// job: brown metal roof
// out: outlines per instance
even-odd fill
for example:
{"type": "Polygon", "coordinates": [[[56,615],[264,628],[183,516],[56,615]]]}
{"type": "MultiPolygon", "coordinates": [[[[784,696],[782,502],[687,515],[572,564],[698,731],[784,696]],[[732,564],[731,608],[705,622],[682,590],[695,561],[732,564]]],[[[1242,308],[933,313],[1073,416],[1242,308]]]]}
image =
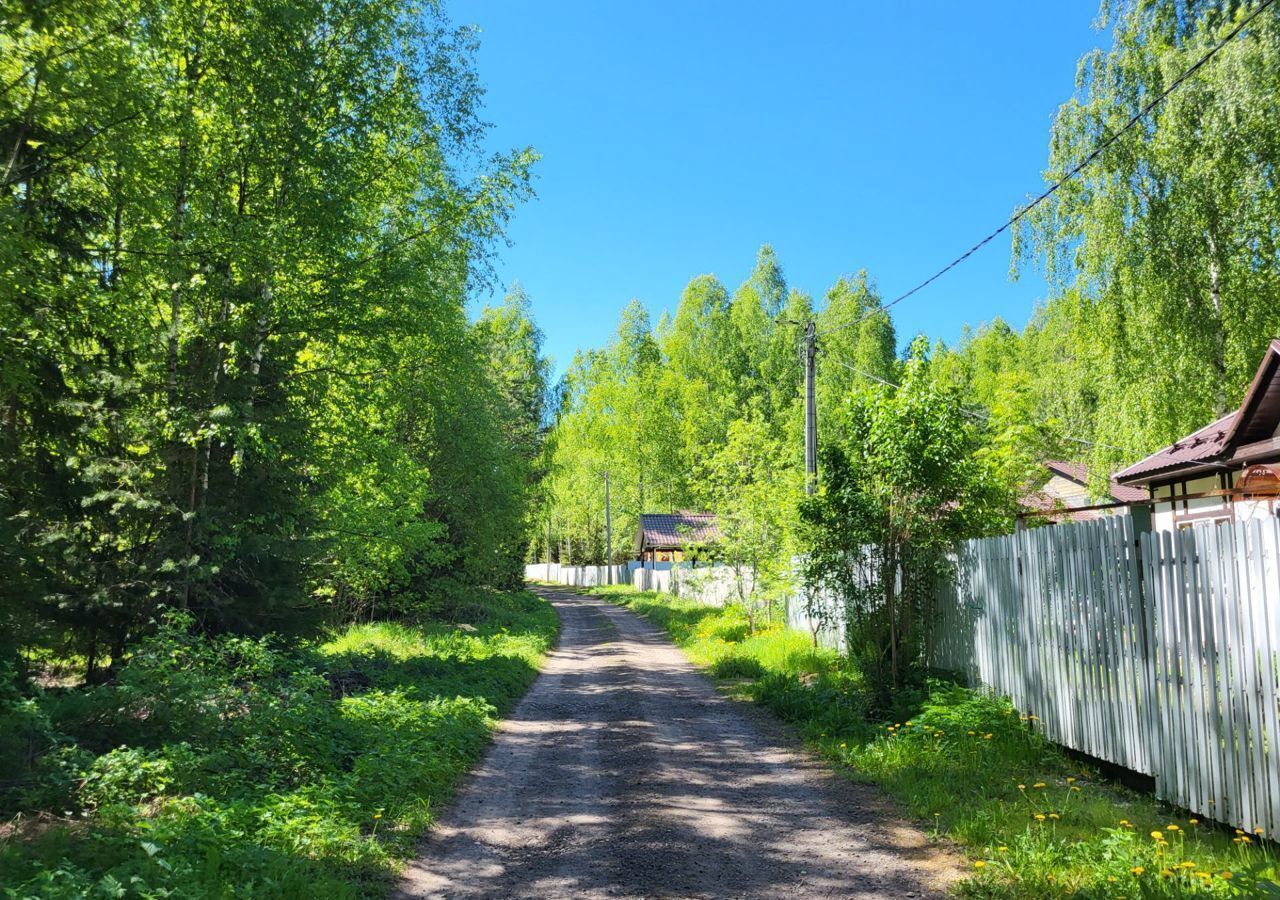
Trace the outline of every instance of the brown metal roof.
{"type": "Polygon", "coordinates": [[[1119,483],[1130,485],[1147,484],[1202,469],[1213,470],[1267,455],[1280,421],[1280,340],[1272,340],[1268,348],[1240,408],[1119,472],[1114,477],[1119,483]]]}
{"type": "Polygon", "coordinates": [[[677,549],[692,544],[705,544],[715,542],[720,536],[714,514],[682,511],[674,514],[641,514],[637,549],[677,549]]]}

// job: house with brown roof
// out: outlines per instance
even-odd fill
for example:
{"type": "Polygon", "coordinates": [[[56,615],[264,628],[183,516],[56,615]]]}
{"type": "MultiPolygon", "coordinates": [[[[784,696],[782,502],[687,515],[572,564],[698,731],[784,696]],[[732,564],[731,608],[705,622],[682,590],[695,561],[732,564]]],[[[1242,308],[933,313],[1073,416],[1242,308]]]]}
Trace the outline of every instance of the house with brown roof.
{"type": "Polygon", "coordinates": [[[1124,507],[1119,505],[1108,508],[1108,504],[1126,504],[1146,501],[1149,495],[1145,489],[1123,485],[1111,479],[1107,496],[1096,500],[1089,492],[1089,469],[1084,463],[1056,460],[1044,460],[1043,465],[1049,478],[1038,489],[1022,497],[1020,503],[1031,517],[1063,521],[1088,521],[1123,511],[1124,507]]]}
{"type": "Polygon", "coordinates": [[[1190,526],[1200,522],[1239,521],[1280,514],[1280,340],[1272,340],[1239,408],[1114,475],[1119,484],[1143,489],[1154,503],[1154,528],[1161,530],[1190,526]]]}
{"type": "Polygon", "coordinates": [[[702,512],[679,511],[671,514],[641,514],[634,547],[636,557],[642,565],[653,566],[659,563],[673,563],[698,558],[720,538],[715,514],[702,512]]]}

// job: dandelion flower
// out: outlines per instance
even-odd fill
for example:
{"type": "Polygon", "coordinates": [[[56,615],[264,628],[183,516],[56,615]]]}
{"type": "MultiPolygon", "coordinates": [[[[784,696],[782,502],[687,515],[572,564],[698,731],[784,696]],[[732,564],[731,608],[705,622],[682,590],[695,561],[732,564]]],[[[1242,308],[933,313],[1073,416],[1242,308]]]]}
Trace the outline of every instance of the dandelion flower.
{"type": "Polygon", "coordinates": [[[1254,833],[1257,835],[1261,835],[1264,833],[1264,829],[1260,827],[1258,827],[1254,829],[1254,833]]]}
{"type": "Polygon", "coordinates": [[[1009,851],[1007,846],[1001,846],[997,848],[997,851],[1001,853],[1005,853],[1009,851]]]}
{"type": "Polygon", "coordinates": [[[981,860],[974,861],[974,867],[981,869],[986,865],[985,861],[981,860]]]}
{"type": "Polygon", "coordinates": [[[1081,791],[1081,788],[1078,786],[1072,785],[1070,789],[1072,791],[1081,791]]]}
{"type": "Polygon", "coordinates": [[[1163,833],[1157,830],[1151,832],[1151,837],[1155,840],[1159,842],[1165,840],[1163,833]]]}
{"type": "Polygon", "coordinates": [[[988,740],[992,740],[993,734],[991,733],[987,733],[984,735],[984,739],[988,740]]]}
{"type": "Polygon", "coordinates": [[[1018,787],[1019,790],[1024,790],[1026,789],[1026,785],[1024,784],[1019,784],[1018,787]]]}
{"type": "Polygon", "coordinates": [[[1060,817],[1058,814],[1054,813],[1050,813],[1049,818],[1054,820],[1058,820],[1060,817]]]}
{"type": "Polygon", "coordinates": [[[1219,877],[1225,880],[1229,880],[1233,877],[1233,873],[1228,870],[1220,873],[1219,877]]]}
{"type": "Polygon", "coordinates": [[[1192,861],[1188,860],[1181,863],[1180,866],[1187,869],[1192,869],[1196,867],[1196,864],[1192,861]]]}
{"type": "Polygon", "coordinates": [[[1077,780],[1074,776],[1069,776],[1065,779],[1068,784],[1072,783],[1077,780]]]}
{"type": "Polygon", "coordinates": [[[1035,817],[1037,821],[1044,821],[1046,817],[1044,814],[1036,814],[1035,817]]]}
{"type": "Polygon", "coordinates": [[[1140,866],[1135,866],[1130,869],[1131,874],[1138,876],[1142,875],[1145,871],[1145,867],[1138,865],[1140,866]]]}
{"type": "Polygon", "coordinates": [[[1170,824],[1166,826],[1166,830],[1175,832],[1180,830],[1180,827],[1175,824],[1170,824]]]}
{"type": "Polygon", "coordinates": [[[1189,820],[1189,824],[1194,825],[1198,825],[1200,821],[1196,818],[1192,818],[1190,819],[1189,820]]]}
{"type": "Polygon", "coordinates": [[[1033,785],[1033,788],[1038,789],[1042,789],[1046,787],[1046,784],[1043,782],[1038,782],[1033,785]]]}

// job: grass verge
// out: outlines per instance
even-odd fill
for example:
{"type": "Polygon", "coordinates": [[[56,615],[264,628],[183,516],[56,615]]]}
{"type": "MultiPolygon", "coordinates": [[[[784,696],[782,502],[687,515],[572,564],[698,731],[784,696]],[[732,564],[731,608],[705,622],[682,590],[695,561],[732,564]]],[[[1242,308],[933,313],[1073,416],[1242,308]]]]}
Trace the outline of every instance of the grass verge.
{"type": "Polygon", "coordinates": [[[1254,836],[1204,822],[1111,781],[1039,736],[1034,721],[1019,715],[1007,701],[941,682],[903,696],[887,722],[871,715],[860,680],[847,661],[831,650],[813,648],[809,636],[777,626],[750,635],[741,610],[709,607],[622,586],[591,591],[626,606],[664,628],[695,664],[705,668],[727,692],[759,702],[798,727],[807,743],[848,775],[880,786],[937,836],[951,838],[970,858],[973,874],[956,888],[964,896],[986,898],[1034,898],[1070,896],[1086,898],[1279,897],[1275,848],[1260,844],[1254,836]]]}
{"type": "Polygon", "coordinates": [[[463,773],[479,758],[497,721],[531,685],[541,656],[554,640],[559,623],[549,604],[529,593],[478,595],[455,620],[354,625],[302,645],[286,646],[278,638],[196,637],[178,621],[140,645],[114,685],[0,698],[0,732],[38,753],[23,780],[0,781],[8,822],[0,827],[0,897],[378,897],[463,773]]]}

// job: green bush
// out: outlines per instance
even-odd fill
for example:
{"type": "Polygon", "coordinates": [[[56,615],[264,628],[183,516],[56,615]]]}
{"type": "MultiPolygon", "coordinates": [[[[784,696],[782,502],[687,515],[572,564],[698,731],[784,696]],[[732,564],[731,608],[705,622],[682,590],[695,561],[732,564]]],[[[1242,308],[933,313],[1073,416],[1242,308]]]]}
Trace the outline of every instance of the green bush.
{"type": "Polygon", "coordinates": [[[710,670],[716,677],[725,678],[741,678],[754,679],[759,678],[766,674],[764,666],[757,660],[751,657],[729,654],[718,659],[711,665],[710,670]]]}
{"type": "Polygon", "coordinates": [[[556,635],[556,615],[545,602],[531,595],[470,594],[467,627],[444,621],[372,623],[346,628],[324,640],[285,645],[280,639],[197,635],[183,619],[171,619],[140,644],[115,683],[5,703],[6,722],[28,721],[42,751],[29,768],[44,792],[8,793],[8,814],[18,816],[17,838],[0,845],[0,897],[219,897],[377,896],[456,782],[481,754],[496,721],[532,683],[538,659],[556,635]]]}

